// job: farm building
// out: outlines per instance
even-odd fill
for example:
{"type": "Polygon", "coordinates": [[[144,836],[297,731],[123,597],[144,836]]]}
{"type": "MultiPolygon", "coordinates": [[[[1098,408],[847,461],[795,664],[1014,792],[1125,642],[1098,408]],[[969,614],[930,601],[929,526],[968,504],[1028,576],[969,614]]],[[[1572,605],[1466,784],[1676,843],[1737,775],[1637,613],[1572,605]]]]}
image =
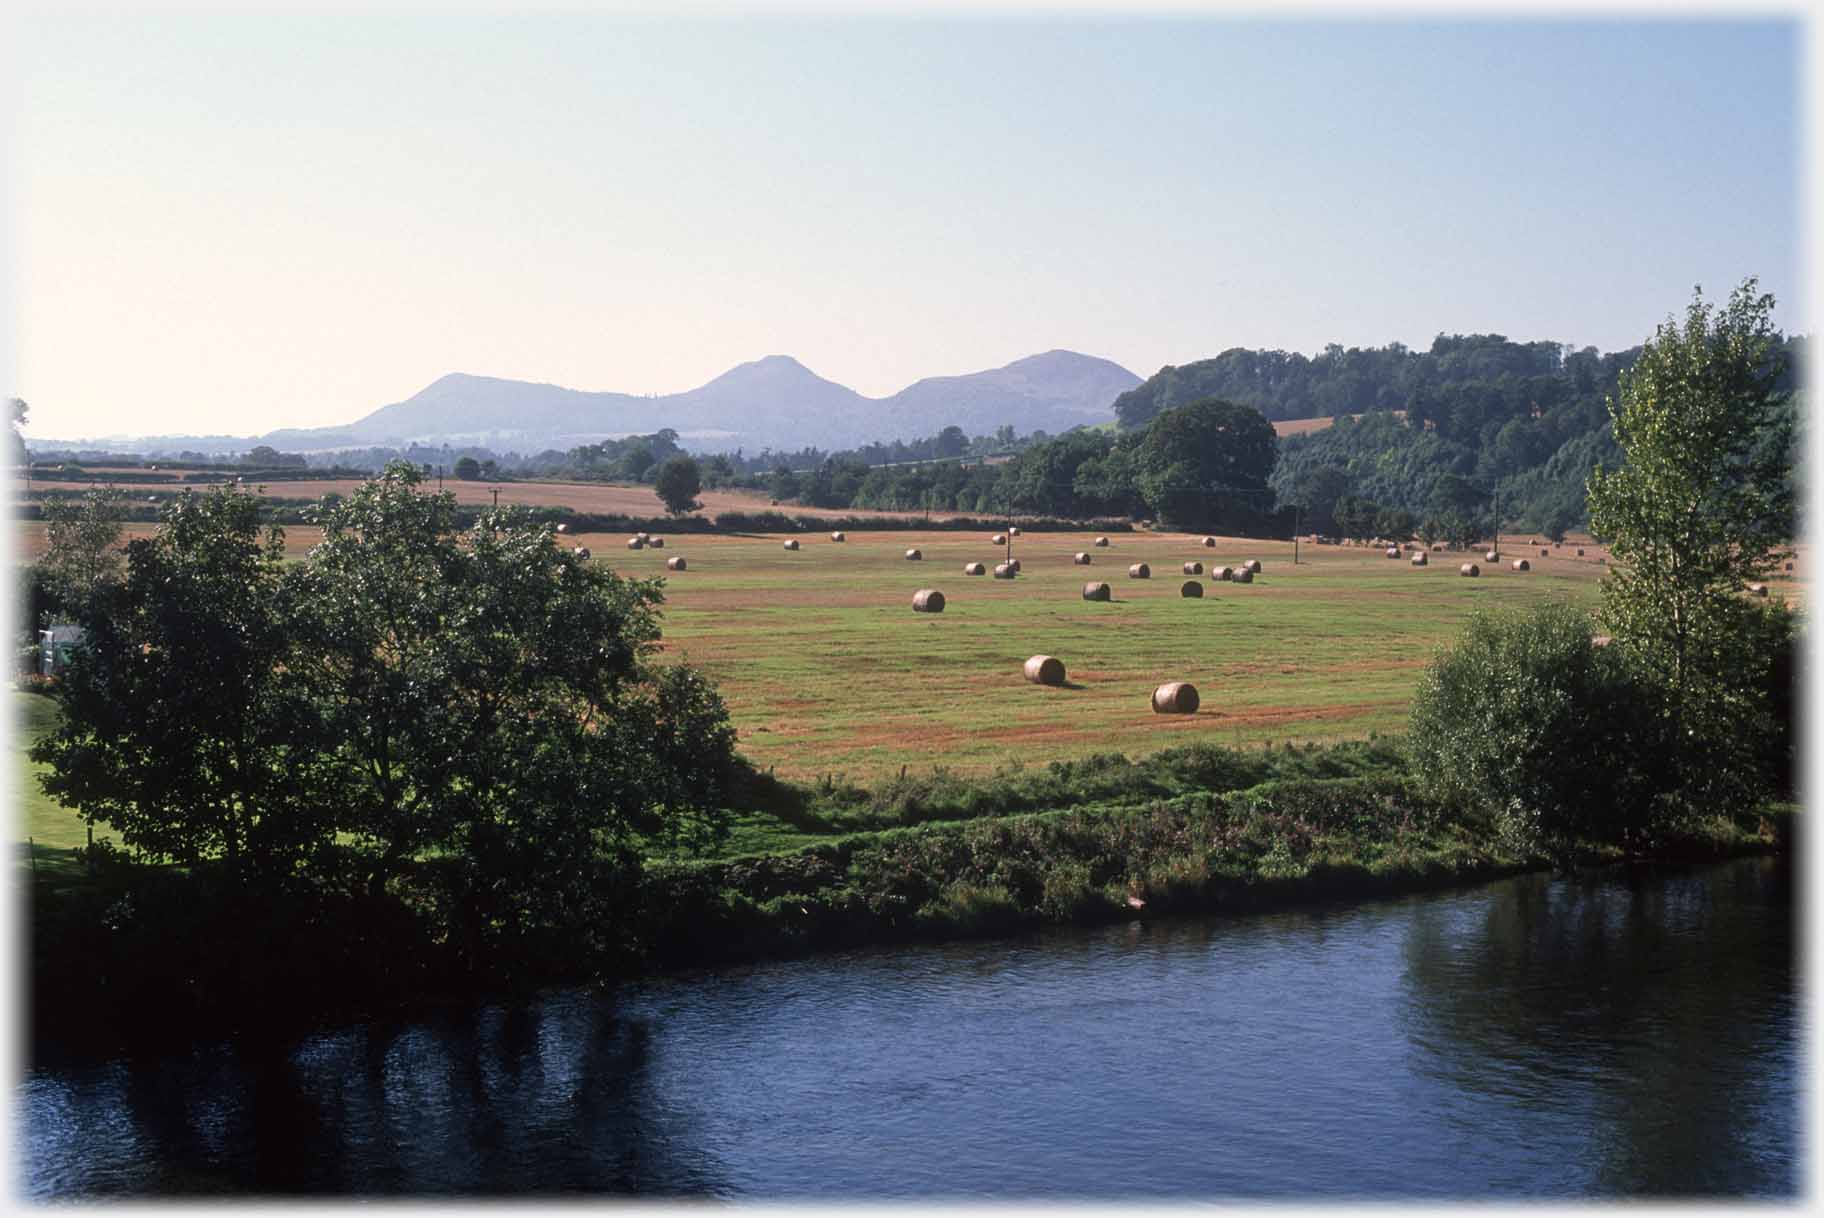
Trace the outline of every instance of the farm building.
{"type": "Polygon", "coordinates": [[[82,627],[67,623],[54,623],[49,628],[39,631],[39,672],[45,676],[53,676],[67,664],[72,650],[86,642],[86,632],[82,627]]]}

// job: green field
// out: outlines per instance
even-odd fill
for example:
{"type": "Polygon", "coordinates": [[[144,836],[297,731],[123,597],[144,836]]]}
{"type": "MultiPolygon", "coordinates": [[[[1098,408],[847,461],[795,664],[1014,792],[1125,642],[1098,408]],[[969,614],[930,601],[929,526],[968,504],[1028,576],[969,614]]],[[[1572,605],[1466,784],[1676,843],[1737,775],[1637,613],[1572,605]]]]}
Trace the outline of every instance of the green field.
{"type": "Polygon", "coordinates": [[[1302,546],[1295,567],[1292,543],[1224,539],[1212,550],[1186,534],[1112,534],[1110,548],[1094,549],[1092,533],[1026,534],[1012,543],[1024,570],[1013,582],[962,574],[969,560],[993,565],[1003,552],[986,535],[937,533],[853,533],[840,545],[823,534],[802,534],[800,551],[785,551],[778,536],[674,536],[662,550],[627,551],[622,537],[584,537],[597,559],[628,575],[666,575],[665,645],[714,677],[730,707],[744,755],[786,778],[840,774],[856,781],[942,765],[964,774],[1113,750],[1135,755],[1197,740],[1232,746],[1345,739],[1403,730],[1410,696],[1426,663],[1476,606],[1527,603],[1555,596],[1594,606],[1600,573],[1595,548],[1578,560],[1569,545],[1547,558],[1530,549],[1531,573],[1509,571],[1512,546],[1475,580],[1458,576],[1464,553],[1436,554],[1424,569],[1364,547],[1302,546]],[[1189,680],[1203,703],[1195,716],[1161,716],[1149,709],[1152,689],[1167,680],[1189,680]],[[1066,688],[1039,687],[1021,679],[1022,662],[1038,653],[1060,657],[1069,672],[1066,688]],[[1207,572],[1253,558],[1264,565],[1252,585],[1215,582],[1207,572]],[[912,596],[926,586],[943,591],[948,607],[938,616],[913,612],[912,596]],[[1111,584],[1113,603],[1086,603],[1079,589],[1091,577],[1111,584]],[[1186,578],[1199,578],[1202,599],[1180,597],[1186,578]],[[1148,562],[1151,579],[1129,579],[1129,563],[1148,562]],[[682,554],[688,570],[667,574],[666,558],[682,554]],[[1181,575],[1184,561],[1203,561],[1203,577],[1181,575]],[[1079,549],[1093,555],[1089,568],[1072,564],[1079,549]],[[922,562],[902,557],[909,546],[923,551],[922,562]]]}

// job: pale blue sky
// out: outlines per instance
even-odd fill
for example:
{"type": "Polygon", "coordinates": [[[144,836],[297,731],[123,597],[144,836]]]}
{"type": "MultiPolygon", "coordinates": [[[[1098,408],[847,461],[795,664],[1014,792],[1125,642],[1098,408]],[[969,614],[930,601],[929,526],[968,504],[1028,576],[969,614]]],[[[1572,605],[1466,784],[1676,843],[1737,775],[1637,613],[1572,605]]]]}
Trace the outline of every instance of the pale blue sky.
{"type": "Polygon", "coordinates": [[[1700,283],[1717,297],[1751,273],[1779,297],[1783,328],[1809,330],[1800,269],[1802,27],[1794,21],[1263,20],[1038,16],[998,19],[676,21],[592,15],[217,16],[36,18],[21,32],[6,196],[12,225],[17,369],[5,392],[29,399],[34,436],[262,431],[348,421],[454,370],[640,393],[689,389],[741,361],[781,352],[871,396],[1060,346],[1110,358],[1143,375],[1240,345],[1316,352],[1324,343],[1427,345],[1436,332],[1488,331],[1616,349],[1638,343],[1700,283]]]}

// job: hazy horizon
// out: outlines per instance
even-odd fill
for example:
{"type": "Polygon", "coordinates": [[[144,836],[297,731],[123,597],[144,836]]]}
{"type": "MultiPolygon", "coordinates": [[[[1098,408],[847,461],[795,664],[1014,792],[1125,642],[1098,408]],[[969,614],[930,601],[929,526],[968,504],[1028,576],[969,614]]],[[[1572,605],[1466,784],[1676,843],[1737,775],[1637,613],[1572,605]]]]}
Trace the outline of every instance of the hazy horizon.
{"type": "Polygon", "coordinates": [[[666,19],[590,14],[216,15],[37,15],[17,30],[8,190],[16,364],[3,391],[30,402],[29,437],[230,434],[345,424],[455,372],[635,394],[675,394],[765,355],[782,354],[870,398],[1059,348],[1110,360],[1143,377],[1238,346],[1316,353],[1326,345],[1428,347],[1435,334],[1485,332],[1615,350],[1637,345],[1699,285],[1718,300],[1749,274],[1780,299],[1775,321],[1790,334],[1810,330],[1800,258],[1799,58],[1804,28],[1795,19],[1244,19],[1084,16],[666,19]]]}

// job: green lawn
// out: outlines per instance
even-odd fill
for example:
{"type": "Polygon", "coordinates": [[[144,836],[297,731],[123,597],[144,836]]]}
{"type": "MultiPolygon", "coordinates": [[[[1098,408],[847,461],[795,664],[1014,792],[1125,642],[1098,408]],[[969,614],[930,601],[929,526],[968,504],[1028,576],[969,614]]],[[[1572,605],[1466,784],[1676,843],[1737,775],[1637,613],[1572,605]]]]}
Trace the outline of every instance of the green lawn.
{"type": "MultiPolygon", "coordinates": [[[[16,820],[21,865],[36,869],[40,877],[69,878],[82,873],[74,854],[87,840],[87,823],[77,814],[52,800],[41,791],[36,778],[45,768],[31,762],[25,753],[33,741],[56,723],[56,709],[49,697],[16,691],[11,694],[14,719],[13,753],[16,820]]],[[[107,825],[98,823],[97,836],[107,836],[107,825]]]]}

